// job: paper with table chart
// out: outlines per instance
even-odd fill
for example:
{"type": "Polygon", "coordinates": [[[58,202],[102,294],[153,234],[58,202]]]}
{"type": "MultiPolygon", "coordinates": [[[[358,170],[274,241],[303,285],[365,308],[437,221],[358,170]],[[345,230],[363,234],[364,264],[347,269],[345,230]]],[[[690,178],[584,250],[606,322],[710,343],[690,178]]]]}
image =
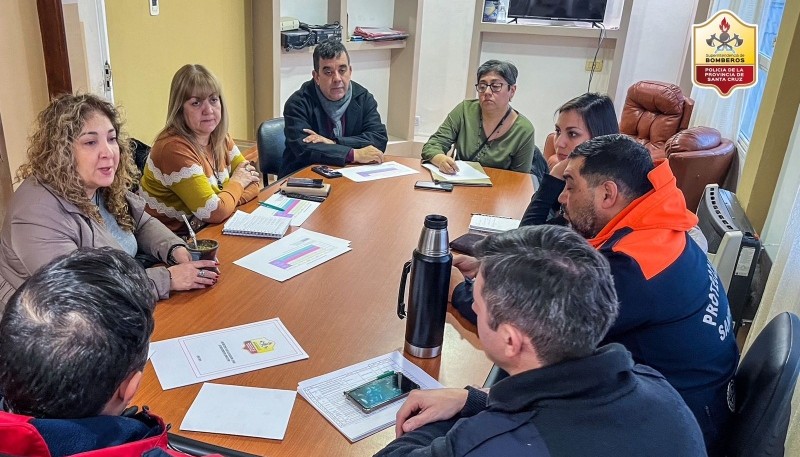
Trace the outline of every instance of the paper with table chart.
{"type": "Polygon", "coordinates": [[[284,281],[351,250],[350,241],[301,228],[288,235],[234,262],[235,264],[278,281],[284,281]]]}
{"type": "Polygon", "coordinates": [[[250,214],[259,216],[268,215],[268,216],[291,217],[290,225],[294,227],[302,225],[309,216],[318,208],[321,203],[287,197],[281,194],[277,193],[268,198],[264,203],[273,207],[260,206],[250,214]],[[280,210],[271,207],[281,208],[280,210]]]}
{"type": "Polygon", "coordinates": [[[161,385],[164,390],[256,370],[308,358],[307,354],[278,318],[268,320],[151,343],[151,360],[161,385]]]}
{"type": "Polygon", "coordinates": [[[344,392],[374,379],[388,371],[400,371],[423,389],[442,388],[441,384],[420,368],[395,351],[324,375],[300,382],[298,386],[298,393],[312,405],[352,443],[395,424],[397,412],[405,400],[399,400],[369,414],[364,413],[344,396],[344,392]]]}
{"type": "Polygon", "coordinates": [[[395,177],[419,173],[418,171],[393,161],[380,164],[341,168],[337,170],[344,176],[356,182],[363,182],[395,177]]]}
{"type": "Polygon", "coordinates": [[[204,383],[180,425],[181,430],[217,433],[281,440],[284,438],[290,416],[296,397],[295,391],[204,383]]]}

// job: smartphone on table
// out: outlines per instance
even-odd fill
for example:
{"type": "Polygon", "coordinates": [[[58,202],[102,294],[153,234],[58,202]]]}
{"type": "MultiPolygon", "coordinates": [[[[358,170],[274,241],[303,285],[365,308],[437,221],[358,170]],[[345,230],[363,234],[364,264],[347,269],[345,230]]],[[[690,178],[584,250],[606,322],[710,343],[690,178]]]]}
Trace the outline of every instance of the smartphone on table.
{"type": "Polygon", "coordinates": [[[294,187],[319,188],[323,187],[322,179],[302,178],[287,178],[287,186],[294,187]]]}
{"type": "Polygon", "coordinates": [[[335,178],[343,176],[340,172],[328,166],[324,165],[318,165],[311,168],[314,172],[327,178],[335,178]]]}
{"type": "Polygon", "coordinates": [[[389,404],[406,397],[413,389],[419,389],[419,385],[407,377],[401,372],[389,371],[366,383],[345,392],[343,393],[348,399],[354,403],[365,413],[370,413],[389,404]]]}
{"type": "Polygon", "coordinates": [[[449,183],[438,183],[431,181],[417,181],[414,186],[417,189],[435,190],[442,191],[451,192],[453,189],[453,184],[449,183]]]}

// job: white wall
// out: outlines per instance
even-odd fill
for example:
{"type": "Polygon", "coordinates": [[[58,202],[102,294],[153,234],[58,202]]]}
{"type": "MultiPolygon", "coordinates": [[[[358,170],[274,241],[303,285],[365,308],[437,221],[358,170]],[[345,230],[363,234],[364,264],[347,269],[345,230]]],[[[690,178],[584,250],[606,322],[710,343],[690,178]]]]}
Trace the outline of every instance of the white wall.
{"type": "MultiPolygon", "coordinates": [[[[565,101],[586,91],[589,73],[584,70],[585,61],[594,57],[597,39],[486,34],[480,60],[495,58],[510,60],[519,68],[518,90],[513,105],[533,122],[536,132],[535,142],[541,147],[546,134],[553,129],[553,112],[565,101]]],[[[619,113],[624,103],[625,91],[636,81],[649,78],[679,84],[697,0],[650,1],[634,0],[625,49],[622,56],[613,56],[612,41],[606,41],[597,58],[605,59],[603,72],[594,74],[591,91],[608,91],[610,70],[614,60],[621,59],[620,76],[615,105],[619,113]]],[[[426,0],[424,4],[417,113],[422,119],[417,133],[421,136],[432,134],[447,114],[463,97],[463,89],[474,77],[475,68],[468,62],[475,4],[475,0],[426,0]]],[[[621,0],[610,0],[605,21],[611,24],[617,22],[622,6],[621,0]]]]}

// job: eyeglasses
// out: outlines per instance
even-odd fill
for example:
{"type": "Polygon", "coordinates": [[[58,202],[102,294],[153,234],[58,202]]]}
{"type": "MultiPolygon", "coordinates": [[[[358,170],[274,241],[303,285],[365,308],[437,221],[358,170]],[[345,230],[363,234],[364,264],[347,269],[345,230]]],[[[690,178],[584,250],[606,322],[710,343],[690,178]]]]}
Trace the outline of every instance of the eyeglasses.
{"type": "Polygon", "coordinates": [[[504,85],[509,86],[509,84],[499,83],[485,84],[487,83],[478,83],[474,85],[478,93],[482,93],[486,91],[486,89],[490,87],[492,92],[496,93],[501,91],[504,85]]]}

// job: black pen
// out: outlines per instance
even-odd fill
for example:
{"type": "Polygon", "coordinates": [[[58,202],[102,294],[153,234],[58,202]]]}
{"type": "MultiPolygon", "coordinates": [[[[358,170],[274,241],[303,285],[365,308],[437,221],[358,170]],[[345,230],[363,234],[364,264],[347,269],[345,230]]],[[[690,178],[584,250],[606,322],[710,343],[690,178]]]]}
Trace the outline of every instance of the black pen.
{"type": "Polygon", "coordinates": [[[280,192],[285,196],[290,198],[294,198],[304,200],[315,202],[320,202],[320,203],[325,201],[325,197],[319,196],[312,196],[300,194],[299,193],[287,192],[281,190],[280,192]]]}

